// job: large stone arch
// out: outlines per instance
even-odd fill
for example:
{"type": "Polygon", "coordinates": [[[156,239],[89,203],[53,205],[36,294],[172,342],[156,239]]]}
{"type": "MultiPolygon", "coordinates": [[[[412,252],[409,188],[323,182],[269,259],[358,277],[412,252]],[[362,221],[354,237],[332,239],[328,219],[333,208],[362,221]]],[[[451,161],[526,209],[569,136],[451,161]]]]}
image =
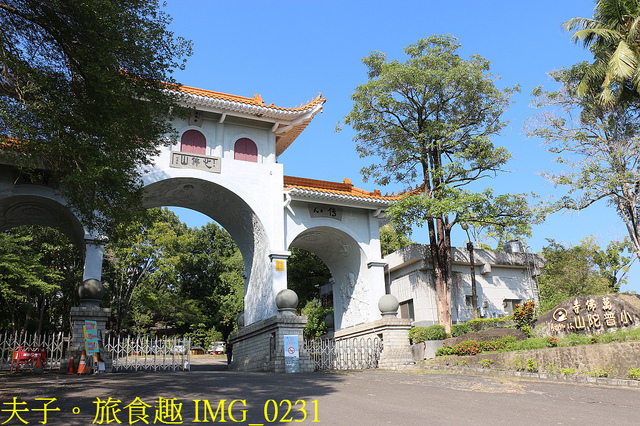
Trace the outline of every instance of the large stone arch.
{"type": "Polygon", "coordinates": [[[16,196],[4,197],[0,199],[0,231],[5,231],[15,227],[27,225],[36,225],[55,228],[64,233],[75,246],[84,254],[85,250],[85,246],[84,241],[85,231],[81,223],[67,206],[53,199],[36,195],[18,195],[16,196]]]}
{"type": "Polygon", "coordinates": [[[186,177],[174,177],[151,183],[145,186],[143,205],[148,208],[167,206],[183,207],[197,211],[211,218],[227,230],[236,243],[243,257],[245,268],[245,320],[250,323],[273,316],[276,311],[274,290],[272,286],[272,270],[269,255],[270,245],[268,235],[258,215],[242,198],[229,189],[208,180],[186,177]]]}
{"type": "Polygon", "coordinates": [[[5,231],[15,227],[26,225],[37,225],[55,228],[64,233],[85,257],[86,252],[85,239],[87,232],[80,221],[66,203],[64,199],[55,192],[54,188],[48,185],[23,182],[17,176],[17,170],[9,166],[5,166],[0,169],[0,231],[5,231]]]}
{"type": "Polygon", "coordinates": [[[367,257],[360,245],[353,237],[344,231],[331,226],[315,226],[299,233],[291,242],[290,246],[310,251],[316,255],[327,265],[333,276],[333,295],[335,328],[340,329],[371,321],[380,317],[377,308],[377,292],[369,286],[371,279],[368,266],[367,257]]]}

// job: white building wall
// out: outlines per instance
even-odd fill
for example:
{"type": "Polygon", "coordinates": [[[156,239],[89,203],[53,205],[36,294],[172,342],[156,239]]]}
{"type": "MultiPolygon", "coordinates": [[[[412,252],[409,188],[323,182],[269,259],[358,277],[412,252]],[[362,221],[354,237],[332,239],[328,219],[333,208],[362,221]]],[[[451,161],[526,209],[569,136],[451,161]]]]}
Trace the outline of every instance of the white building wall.
{"type": "MultiPolygon", "coordinates": [[[[508,314],[504,304],[504,300],[519,300],[523,302],[536,299],[533,291],[534,277],[542,263],[542,258],[536,255],[512,254],[487,250],[478,250],[477,261],[475,268],[476,290],[482,317],[487,318],[504,316],[508,314]],[[489,261],[502,263],[488,263],[489,261]],[[527,266],[527,262],[534,263],[527,266]]],[[[387,292],[397,297],[400,303],[413,299],[415,320],[420,325],[429,325],[438,322],[436,295],[431,266],[423,260],[425,246],[414,245],[388,255],[385,259],[389,264],[389,271],[387,271],[387,292]]],[[[452,319],[454,323],[467,321],[474,318],[471,304],[467,304],[467,296],[472,296],[471,268],[469,263],[462,263],[465,250],[454,248],[453,281],[452,292],[452,319]]]]}

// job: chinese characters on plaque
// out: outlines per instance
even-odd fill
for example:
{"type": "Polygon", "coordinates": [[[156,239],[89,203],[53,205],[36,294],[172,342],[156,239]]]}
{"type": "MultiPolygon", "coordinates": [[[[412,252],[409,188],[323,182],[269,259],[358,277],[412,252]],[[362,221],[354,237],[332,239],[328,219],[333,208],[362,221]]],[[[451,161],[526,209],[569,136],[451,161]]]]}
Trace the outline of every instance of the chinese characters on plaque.
{"type": "Polygon", "coordinates": [[[171,158],[170,167],[195,169],[215,173],[221,173],[221,159],[218,157],[214,157],[202,155],[180,152],[171,152],[171,158]]]}
{"type": "Polygon", "coordinates": [[[334,206],[322,205],[309,205],[310,218],[315,218],[322,217],[334,219],[341,221],[342,219],[342,209],[334,206]]]}
{"type": "Polygon", "coordinates": [[[596,296],[576,297],[565,301],[558,305],[551,311],[538,319],[538,324],[544,324],[550,334],[558,334],[583,333],[591,334],[603,332],[613,328],[631,327],[640,323],[640,314],[634,306],[614,296],[606,295],[604,296],[596,296]]]}

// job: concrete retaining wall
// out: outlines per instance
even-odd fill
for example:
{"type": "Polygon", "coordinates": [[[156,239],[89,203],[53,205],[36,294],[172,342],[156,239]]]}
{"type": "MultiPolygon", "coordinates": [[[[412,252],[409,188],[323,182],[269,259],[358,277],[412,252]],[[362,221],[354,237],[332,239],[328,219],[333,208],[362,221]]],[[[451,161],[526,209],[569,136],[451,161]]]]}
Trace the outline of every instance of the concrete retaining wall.
{"type": "Polygon", "coordinates": [[[574,369],[573,375],[588,375],[596,377],[605,377],[628,378],[628,368],[640,368],[640,342],[625,342],[621,343],[598,344],[570,347],[562,347],[502,353],[483,353],[473,356],[450,356],[437,358],[439,361],[449,366],[462,365],[470,367],[484,367],[480,362],[484,360],[490,360],[489,369],[500,369],[525,371],[527,360],[533,359],[537,366],[537,372],[544,373],[563,374],[562,369],[574,369]]]}

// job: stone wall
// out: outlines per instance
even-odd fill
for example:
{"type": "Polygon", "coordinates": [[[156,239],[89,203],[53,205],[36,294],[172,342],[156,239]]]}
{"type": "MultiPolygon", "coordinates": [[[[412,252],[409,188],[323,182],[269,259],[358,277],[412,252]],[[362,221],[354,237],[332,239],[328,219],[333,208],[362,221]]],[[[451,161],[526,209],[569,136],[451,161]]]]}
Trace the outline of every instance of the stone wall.
{"type": "Polygon", "coordinates": [[[535,360],[537,367],[537,372],[544,373],[601,376],[621,378],[628,378],[628,368],[640,368],[640,342],[625,342],[621,343],[598,344],[568,347],[562,347],[502,353],[483,353],[473,356],[450,356],[438,358],[440,362],[450,366],[461,365],[472,367],[484,367],[480,362],[487,359],[491,362],[487,369],[525,370],[527,361],[531,359],[535,360]],[[568,369],[574,369],[573,373],[566,371],[568,369]],[[565,373],[561,372],[565,368],[565,373]]]}
{"type": "Polygon", "coordinates": [[[233,357],[230,369],[245,371],[264,371],[281,373],[285,372],[284,341],[284,335],[298,335],[299,361],[301,372],[314,372],[314,367],[309,355],[303,348],[303,330],[308,317],[289,315],[278,315],[271,318],[251,324],[242,328],[230,336],[230,341],[233,345],[233,357]]]}
{"type": "Polygon", "coordinates": [[[382,369],[392,369],[392,370],[409,368],[415,364],[412,356],[409,338],[409,330],[411,326],[411,320],[400,318],[383,318],[376,321],[347,328],[336,331],[333,337],[337,341],[355,338],[381,338],[383,347],[378,366],[382,369]]]}

